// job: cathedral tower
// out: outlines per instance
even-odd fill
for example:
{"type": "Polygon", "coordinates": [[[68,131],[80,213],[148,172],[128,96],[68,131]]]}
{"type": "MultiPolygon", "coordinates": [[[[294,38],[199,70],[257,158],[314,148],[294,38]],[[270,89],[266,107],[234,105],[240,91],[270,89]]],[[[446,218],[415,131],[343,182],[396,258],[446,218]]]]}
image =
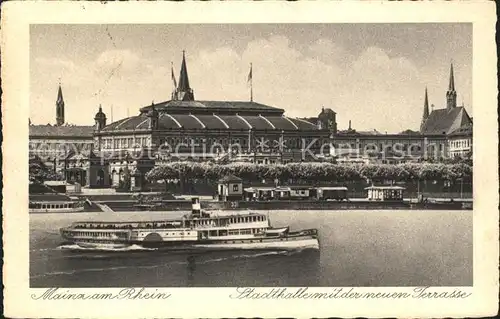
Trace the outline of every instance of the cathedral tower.
{"type": "Polygon", "coordinates": [[[190,87],[189,83],[188,74],[185,58],[185,51],[183,51],[183,55],[180,73],[178,86],[175,91],[175,93],[173,97],[174,100],[185,101],[194,101],[194,95],[193,91],[190,87]]]}
{"type": "Polygon", "coordinates": [[[64,106],[65,106],[62,93],[61,85],[59,83],[58,93],[56,103],[56,125],[59,126],[63,125],[65,123],[64,106]]]}
{"type": "Polygon", "coordinates": [[[451,64],[450,71],[449,86],[448,90],[446,94],[447,104],[447,109],[448,111],[454,108],[456,108],[457,104],[457,94],[455,90],[454,75],[453,68],[453,64],[451,64]]]}

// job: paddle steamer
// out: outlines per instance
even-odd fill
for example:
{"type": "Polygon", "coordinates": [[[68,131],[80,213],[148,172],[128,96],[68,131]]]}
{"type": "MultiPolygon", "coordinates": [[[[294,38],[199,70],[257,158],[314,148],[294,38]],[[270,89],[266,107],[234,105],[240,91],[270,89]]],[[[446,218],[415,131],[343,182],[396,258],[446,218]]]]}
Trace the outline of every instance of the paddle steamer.
{"type": "Polygon", "coordinates": [[[314,229],[309,229],[291,232],[289,227],[273,228],[268,217],[264,214],[254,213],[234,213],[226,215],[213,214],[202,211],[198,198],[192,198],[192,212],[178,219],[156,221],[126,222],[77,222],[60,230],[63,239],[84,248],[100,249],[115,248],[125,248],[133,245],[137,245],[147,248],[162,248],[176,250],[222,250],[229,249],[272,250],[315,249],[319,249],[318,231],[314,229]]]}

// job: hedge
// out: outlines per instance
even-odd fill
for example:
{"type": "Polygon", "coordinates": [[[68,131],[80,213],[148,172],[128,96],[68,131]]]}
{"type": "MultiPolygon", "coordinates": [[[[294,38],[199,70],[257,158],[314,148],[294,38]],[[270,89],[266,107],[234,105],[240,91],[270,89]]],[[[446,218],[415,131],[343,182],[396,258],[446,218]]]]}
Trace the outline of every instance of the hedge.
{"type": "Polygon", "coordinates": [[[214,181],[227,175],[231,174],[241,178],[246,181],[259,181],[265,179],[277,179],[282,181],[291,179],[296,180],[339,181],[353,181],[366,179],[376,181],[390,180],[395,181],[420,180],[420,181],[441,180],[453,181],[462,179],[467,180],[472,179],[472,166],[462,163],[453,164],[415,163],[408,163],[395,165],[391,164],[348,164],[314,163],[264,164],[240,163],[234,163],[222,165],[208,162],[204,163],[196,162],[173,162],[157,166],[147,173],[146,178],[151,181],[178,179],[188,180],[195,179],[208,179],[214,181]]]}

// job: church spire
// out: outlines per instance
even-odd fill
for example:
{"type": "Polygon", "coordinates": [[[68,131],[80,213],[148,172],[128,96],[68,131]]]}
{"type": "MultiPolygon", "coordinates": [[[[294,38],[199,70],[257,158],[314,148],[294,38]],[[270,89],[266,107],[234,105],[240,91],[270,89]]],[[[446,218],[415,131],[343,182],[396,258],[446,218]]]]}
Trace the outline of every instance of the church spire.
{"type": "Polygon", "coordinates": [[[179,79],[178,86],[176,90],[174,98],[177,100],[186,101],[193,101],[194,97],[193,90],[190,88],[187,67],[185,57],[185,51],[183,51],[183,55],[180,73],[179,79]]]}
{"type": "Polygon", "coordinates": [[[56,125],[60,126],[64,124],[65,120],[64,111],[64,101],[62,91],[61,84],[59,83],[57,98],[56,103],[56,125]]]}
{"type": "Polygon", "coordinates": [[[447,104],[447,110],[451,110],[457,106],[457,94],[455,90],[453,63],[451,63],[450,71],[449,84],[448,90],[446,94],[447,104]]]}
{"type": "Polygon", "coordinates": [[[181,67],[179,80],[179,84],[178,89],[183,91],[187,91],[190,90],[188,75],[186,63],[185,58],[185,51],[183,51],[183,55],[181,67]]]}
{"type": "Polygon", "coordinates": [[[451,63],[450,71],[449,86],[448,90],[451,91],[455,91],[454,76],[453,67],[453,63],[451,63]]]}
{"type": "Polygon", "coordinates": [[[428,97],[427,86],[425,89],[424,107],[423,115],[421,125],[421,131],[423,127],[425,123],[425,122],[429,116],[429,106],[428,97]]]}

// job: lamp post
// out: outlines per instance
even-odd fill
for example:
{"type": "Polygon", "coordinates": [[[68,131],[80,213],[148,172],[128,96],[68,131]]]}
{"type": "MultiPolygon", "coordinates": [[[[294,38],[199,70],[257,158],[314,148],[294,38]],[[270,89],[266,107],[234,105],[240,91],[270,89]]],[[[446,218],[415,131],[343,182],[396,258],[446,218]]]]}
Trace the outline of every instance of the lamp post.
{"type": "Polygon", "coordinates": [[[463,196],[463,178],[464,177],[460,178],[460,197],[462,200],[463,196]]]}
{"type": "Polygon", "coordinates": [[[418,177],[417,182],[417,201],[420,201],[420,180],[418,177]]]}

